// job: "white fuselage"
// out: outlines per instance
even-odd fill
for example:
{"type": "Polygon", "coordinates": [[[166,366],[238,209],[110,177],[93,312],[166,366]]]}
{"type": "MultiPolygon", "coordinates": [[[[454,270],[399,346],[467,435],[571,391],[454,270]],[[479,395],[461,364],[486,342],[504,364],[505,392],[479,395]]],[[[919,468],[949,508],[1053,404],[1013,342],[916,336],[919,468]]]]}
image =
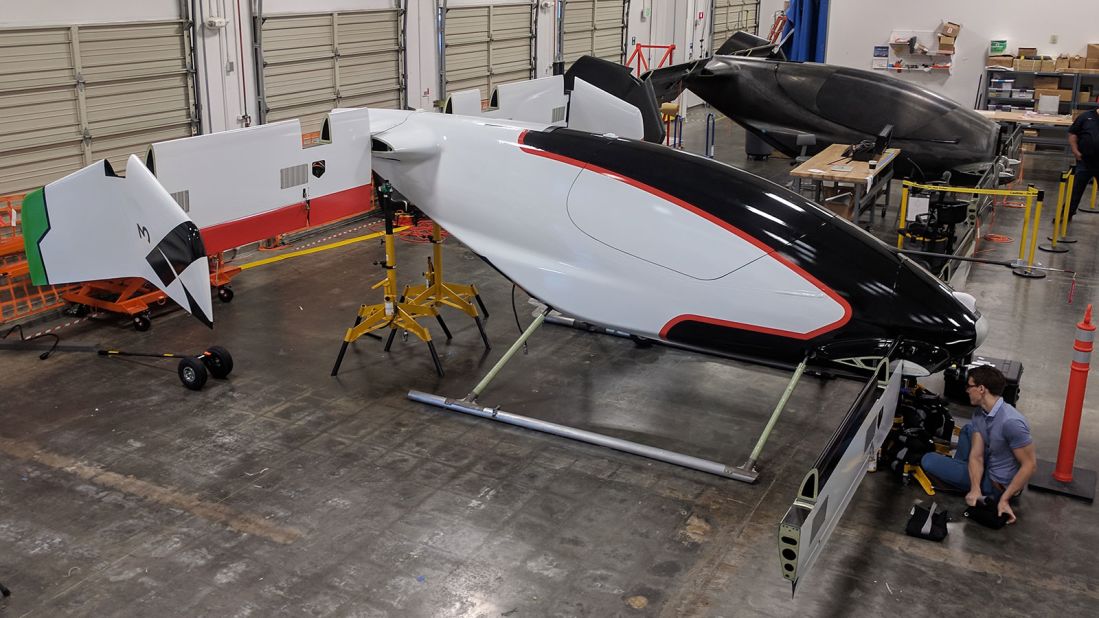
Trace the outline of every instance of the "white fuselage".
{"type": "Polygon", "coordinates": [[[423,211],[537,299],[582,320],[650,337],[660,337],[679,320],[688,319],[806,340],[843,325],[851,317],[850,307],[834,292],[769,249],[763,242],[659,191],[635,181],[520,144],[524,131],[539,131],[547,126],[418,112],[370,110],[374,138],[392,147],[392,152],[374,151],[374,169],[423,211]]]}

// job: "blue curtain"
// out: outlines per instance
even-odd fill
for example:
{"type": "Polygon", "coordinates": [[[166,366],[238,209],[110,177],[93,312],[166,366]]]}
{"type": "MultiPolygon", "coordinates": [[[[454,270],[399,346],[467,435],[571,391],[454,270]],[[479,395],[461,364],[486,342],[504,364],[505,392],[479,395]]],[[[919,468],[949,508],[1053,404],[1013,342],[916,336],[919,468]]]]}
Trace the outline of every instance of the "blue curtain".
{"type": "Polygon", "coordinates": [[[803,62],[824,62],[826,43],[829,0],[791,0],[787,15],[787,23],[784,30],[784,37],[792,27],[795,32],[784,47],[788,60],[803,62]]]}

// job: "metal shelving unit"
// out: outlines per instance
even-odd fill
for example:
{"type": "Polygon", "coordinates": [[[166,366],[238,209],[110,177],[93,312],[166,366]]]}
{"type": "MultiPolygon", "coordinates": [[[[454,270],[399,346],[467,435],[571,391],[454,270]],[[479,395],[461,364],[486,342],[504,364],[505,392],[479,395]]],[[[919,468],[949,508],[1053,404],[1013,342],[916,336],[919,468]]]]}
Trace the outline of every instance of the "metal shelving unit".
{"type": "MultiPolygon", "coordinates": [[[[1033,109],[1035,101],[1033,97],[1003,96],[995,93],[1008,91],[992,88],[994,79],[1013,79],[1012,90],[1035,90],[1035,80],[1039,77],[1055,77],[1059,79],[1058,90],[1071,90],[1071,100],[1059,102],[1059,114],[1072,114],[1075,110],[1099,108],[1099,103],[1092,101],[1084,103],[1078,102],[1080,90],[1088,90],[1093,96],[1099,92],[1099,75],[1084,74],[1073,72],[1022,71],[986,69],[983,75],[977,105],[978,109],[994,109],[1002,105],[1011,105],[1021,109],[1033,109]]],[[[1035,126],[1038,135],[1024,135],[1021,140],[1025,144],[1032,144],[1035,149],[1027,153],[1040,155],[1044,154],[1062,157],[1071,155],[1068,149],[1067,127],[1035,126]]]]}

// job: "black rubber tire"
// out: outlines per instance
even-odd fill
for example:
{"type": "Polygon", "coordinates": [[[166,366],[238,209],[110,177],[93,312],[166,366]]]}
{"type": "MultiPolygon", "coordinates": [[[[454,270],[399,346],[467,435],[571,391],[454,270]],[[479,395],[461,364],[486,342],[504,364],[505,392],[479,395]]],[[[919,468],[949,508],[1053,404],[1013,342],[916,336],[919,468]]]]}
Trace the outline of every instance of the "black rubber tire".
{"type": "Polygon", "coordinates": [[[73,316],[80,318],[85,317],[90,314],[91,310],[89,306],[82,304],[75,304],[73,307],[71,312],[73,316]]]}
{"type": "Polygon", "coordinates": [[[133,317],[133,325],[135,329],[140,332],[148,331],[151,327],[151,322],[150,318],[144,315],[137,315],[133,317]]]}
{"type": "Polygon", "coordinates": [[[224,379],[233,371],[233,360],[228,350],[220,346],[210,346],[201,358],[201,360],[213,378],[224,379]]]}
{"type": "Polygon", "coordinates": [[[178,368],[178,374],[181,381],[186,388],[197,391],[202,389],[208,378],[208,373],[205,365],[197,359],[189,357],[181,358],[178,368]]]}
{"type": "Polygon", "coordinates": [[[227,303],[231,302],[234,296],[234,292],[230,287],[226,286],[218,287],[217,294],[218,297],[221,302],[227,303]]]}

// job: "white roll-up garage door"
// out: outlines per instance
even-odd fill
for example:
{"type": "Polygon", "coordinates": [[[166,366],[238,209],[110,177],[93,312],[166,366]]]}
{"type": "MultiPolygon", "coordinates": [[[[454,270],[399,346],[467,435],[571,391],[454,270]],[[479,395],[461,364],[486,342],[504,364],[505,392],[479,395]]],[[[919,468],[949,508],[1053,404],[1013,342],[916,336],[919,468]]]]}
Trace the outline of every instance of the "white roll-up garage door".
{"type": "Polygon", "coordinates": [[[569,66],[582,55],[590,55],[618,63],[625,63],[626,27],[629,2],[625,0],[567,0],[563,6],[564,31],[563,52],[565,67],[569,66]]]}
{"type": "Polygon", "coordinates": [[[348,12],[283,15],[266,15],[262,21],[262,102],[265,122],[300,117],[303,132],[319,131],[324,115],[334,107],[367,107],[400,108],[403,104],[402,58],[404,43],[401,12],[397,9],[348,12]]]}
{"type": "Polygon", "coordinates": [[[493,88],[498,84],[531,79],[535,70],[534,43],[534,26],[536,2],[528,2],[446,8],[445,21],[445,92],[450,93],[479,87],[483,101],[487,100],[493,88]]]}
{"type": "Polygon", "coordinates": [[[717,50],[734,32],[743,31],[753,34],[759,34],[759,0],[714,0],[712,49],[717,50]]]}
{"type": "Polygon", "coordinates": [[[118,24],[0,29],[0,195],[19,193],[41,186],[104,157],[121,173],[129,153],[142,156],[151,142],[190,136],[197,131],[192,86],[189,29],[183,20],[118,24]]]}

